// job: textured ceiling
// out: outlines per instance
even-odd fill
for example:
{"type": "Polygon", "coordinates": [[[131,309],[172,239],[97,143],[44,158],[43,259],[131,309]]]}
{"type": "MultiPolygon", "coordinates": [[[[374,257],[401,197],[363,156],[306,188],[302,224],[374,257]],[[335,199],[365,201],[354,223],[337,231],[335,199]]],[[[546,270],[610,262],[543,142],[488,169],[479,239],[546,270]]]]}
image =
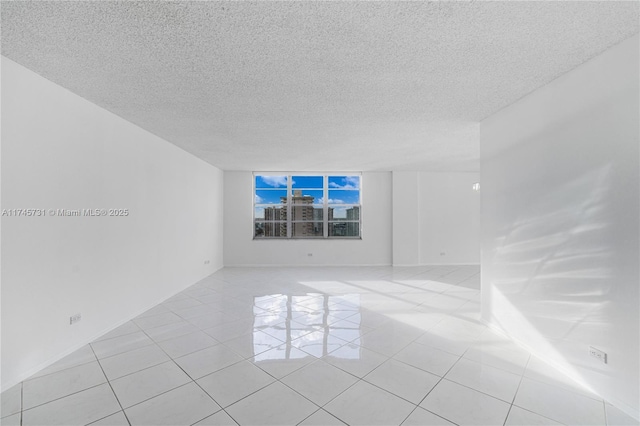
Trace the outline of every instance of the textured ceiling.
{"type": "Polygon", "coordinates": [[[478,122],[638,31],[639,2],[165,2],[61,1],[2,2],[2,54],[68,89],[225,170],[478,170],[478,122]]]}

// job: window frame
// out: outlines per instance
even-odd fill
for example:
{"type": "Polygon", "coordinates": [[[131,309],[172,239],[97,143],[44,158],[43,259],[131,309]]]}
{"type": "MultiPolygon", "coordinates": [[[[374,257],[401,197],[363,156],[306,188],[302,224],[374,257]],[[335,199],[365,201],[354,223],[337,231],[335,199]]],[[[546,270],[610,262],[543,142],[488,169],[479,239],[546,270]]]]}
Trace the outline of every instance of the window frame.
{"type": "MultiPolygon", "coordinates": [[[[362,172],[254,172],[252,174],[252,204],[253,240],[334,240],[338,239],[353,240],[362,240],[363,228],[363,217],[362,213],[363,197],[363,185],[362,172]],[[284,187],[264,188],[257,188],[256,181],[257,176],[281,176],[286,177],[286,193],[287,197],[286,208],[286,220],[275,220],[267,221],[265,212],[264,219],[256,218],[256,210],[262,206],[267,206],[267,204],[256,202],[257,190],[284,190],[284,187]],[[292,216],[294,207],[293,203],[294,191],[298,189],[307,190],[322,191],[323,196],[322,209],[322,220],[297,220],[292,216]],[[348,177],[350,176],[358,177],[358,203],[329,204],[329,191],[347,191],[350,189],[329,188],[329,177],[348,177]],[[287,236],[256,236],[256,226],[259,222],[265,225],[269,222],[273,224],[285,224],[287,231],[287,236]],[[319,221],[322,225],[322,236],[294,236],[294,227],[295,223],[315,223],[319,221]],[[322,177],[323,188],[293,188],[292,180],[294,176],[322,177]],[[358,207],[358,220],[329,218],[329,209],[338,206],[349,208],[358,207]],[[330,225],[336,223],[357,224],[358,236],[330,235],[330,225]]],[[[320,205],[320,203],[313,203],[313,208],[320,205]]]]}

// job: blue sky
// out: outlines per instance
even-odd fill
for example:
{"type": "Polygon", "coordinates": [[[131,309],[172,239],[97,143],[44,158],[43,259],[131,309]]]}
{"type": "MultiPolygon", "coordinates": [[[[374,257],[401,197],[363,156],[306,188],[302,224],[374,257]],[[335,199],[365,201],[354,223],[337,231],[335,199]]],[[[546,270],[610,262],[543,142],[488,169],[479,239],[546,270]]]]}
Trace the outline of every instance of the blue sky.
{"type": "MultiPolygon", "coordinates": [[[[360,176],[329,176],[328,183],[330,189],[360,189],[360,176]]],[[[284,175],[280,176],[256,175],[255,188],[287,188],[287,176],[284,175]]],[[[292,188],[307,189],[312,189],[316,188],[321,189],[323,186],[323,176],[292,176],[292,188]]]]}
{"type": "Polygon", "coordinates": [[[292,176],[292,188],[314,188],[323,189],[323,176],[292,176]]]}
{"type": "Polygon", "coordinates": [[[256,188],[287,188],[287,176],[256,176],[256,180],[255,185],[256,188]]]}
{"type": "Polygon", "coordinates": [[[360,176],[330,176],[328,179],[329,188],[336,189],[360,189],[360,176]]]}
{"type": "MultiPolygon", "coordinates": [[[[360,204],[360,176],[331,176],[327,179],[329,180],[328,201],[329,204],[360,204]]],[[[286,197],[287,193],[287,176],[261,176],[257,175],[255,185],[256,189],[255,194],[255,204],[281,204],[281,197],[286,197]]],[[[291,181],[292,191],[298,189],[302,189],[303,195],[314,196],[314,204],[323,204],[324,200],[323,185],[323,176],[293,176],[291,181]]]]}
{"type": "Polygon", "coordinates": [[[329,204],[359,204],[360,202],[359,196],[360,192],[359,190],[349,190],[351,191],[343,190],[329,190],[329,204]]]}
{"type": "Polygon", "coordinates": [[[287,189],[277,190],[264,190],[256,189],[255,200],[255,204],[281,204],[281,197],[286,197],[287,193],[287,189]]]}

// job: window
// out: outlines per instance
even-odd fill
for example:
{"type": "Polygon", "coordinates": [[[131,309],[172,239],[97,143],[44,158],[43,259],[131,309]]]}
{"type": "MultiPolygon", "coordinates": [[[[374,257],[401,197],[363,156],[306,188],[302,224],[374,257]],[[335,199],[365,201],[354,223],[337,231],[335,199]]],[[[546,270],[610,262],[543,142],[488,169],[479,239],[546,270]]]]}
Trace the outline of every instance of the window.
{"type": "Polygon", "coordinates": [[[254,173],[254,238],[318,238],[361,238],[361,174],[332,174],[328,175],[306,174],[286,174],[254,173]]]}

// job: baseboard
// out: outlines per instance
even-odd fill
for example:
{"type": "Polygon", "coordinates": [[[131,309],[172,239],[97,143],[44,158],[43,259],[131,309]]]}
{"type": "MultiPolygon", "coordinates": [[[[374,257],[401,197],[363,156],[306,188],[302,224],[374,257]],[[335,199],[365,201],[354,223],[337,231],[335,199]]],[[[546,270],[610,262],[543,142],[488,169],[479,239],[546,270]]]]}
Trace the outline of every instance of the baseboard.
{"type": "Polygon", "coordinates": [[[390,266],[397,267],[426,267],[449,266],[476,266],[480,267],[480,263],[435,263],[431,264],[394,264],[390,266]]]}
{"type": "Polygon", "coordinates": [[[224,268],[253,267],[305,267],[373,267],[392,266],[388,263],[380,264],[326,264],[321,264],[237,264],[225,265],[224,268]]]}
{"type": "Polygon", "coordinates": [[[258,264],[249,263],[245,264],[232,264],[224,265],[224,268],[247,267],[380,267],[384,266],[391,267],[410,267],[433,266],[480,266],[480,263],[451,263],[429,264],[401,264],[379,263],[373,263],[359,264],[355,263],[345,264],[334,264],[330,263],[314,264],[258,264]]]}

